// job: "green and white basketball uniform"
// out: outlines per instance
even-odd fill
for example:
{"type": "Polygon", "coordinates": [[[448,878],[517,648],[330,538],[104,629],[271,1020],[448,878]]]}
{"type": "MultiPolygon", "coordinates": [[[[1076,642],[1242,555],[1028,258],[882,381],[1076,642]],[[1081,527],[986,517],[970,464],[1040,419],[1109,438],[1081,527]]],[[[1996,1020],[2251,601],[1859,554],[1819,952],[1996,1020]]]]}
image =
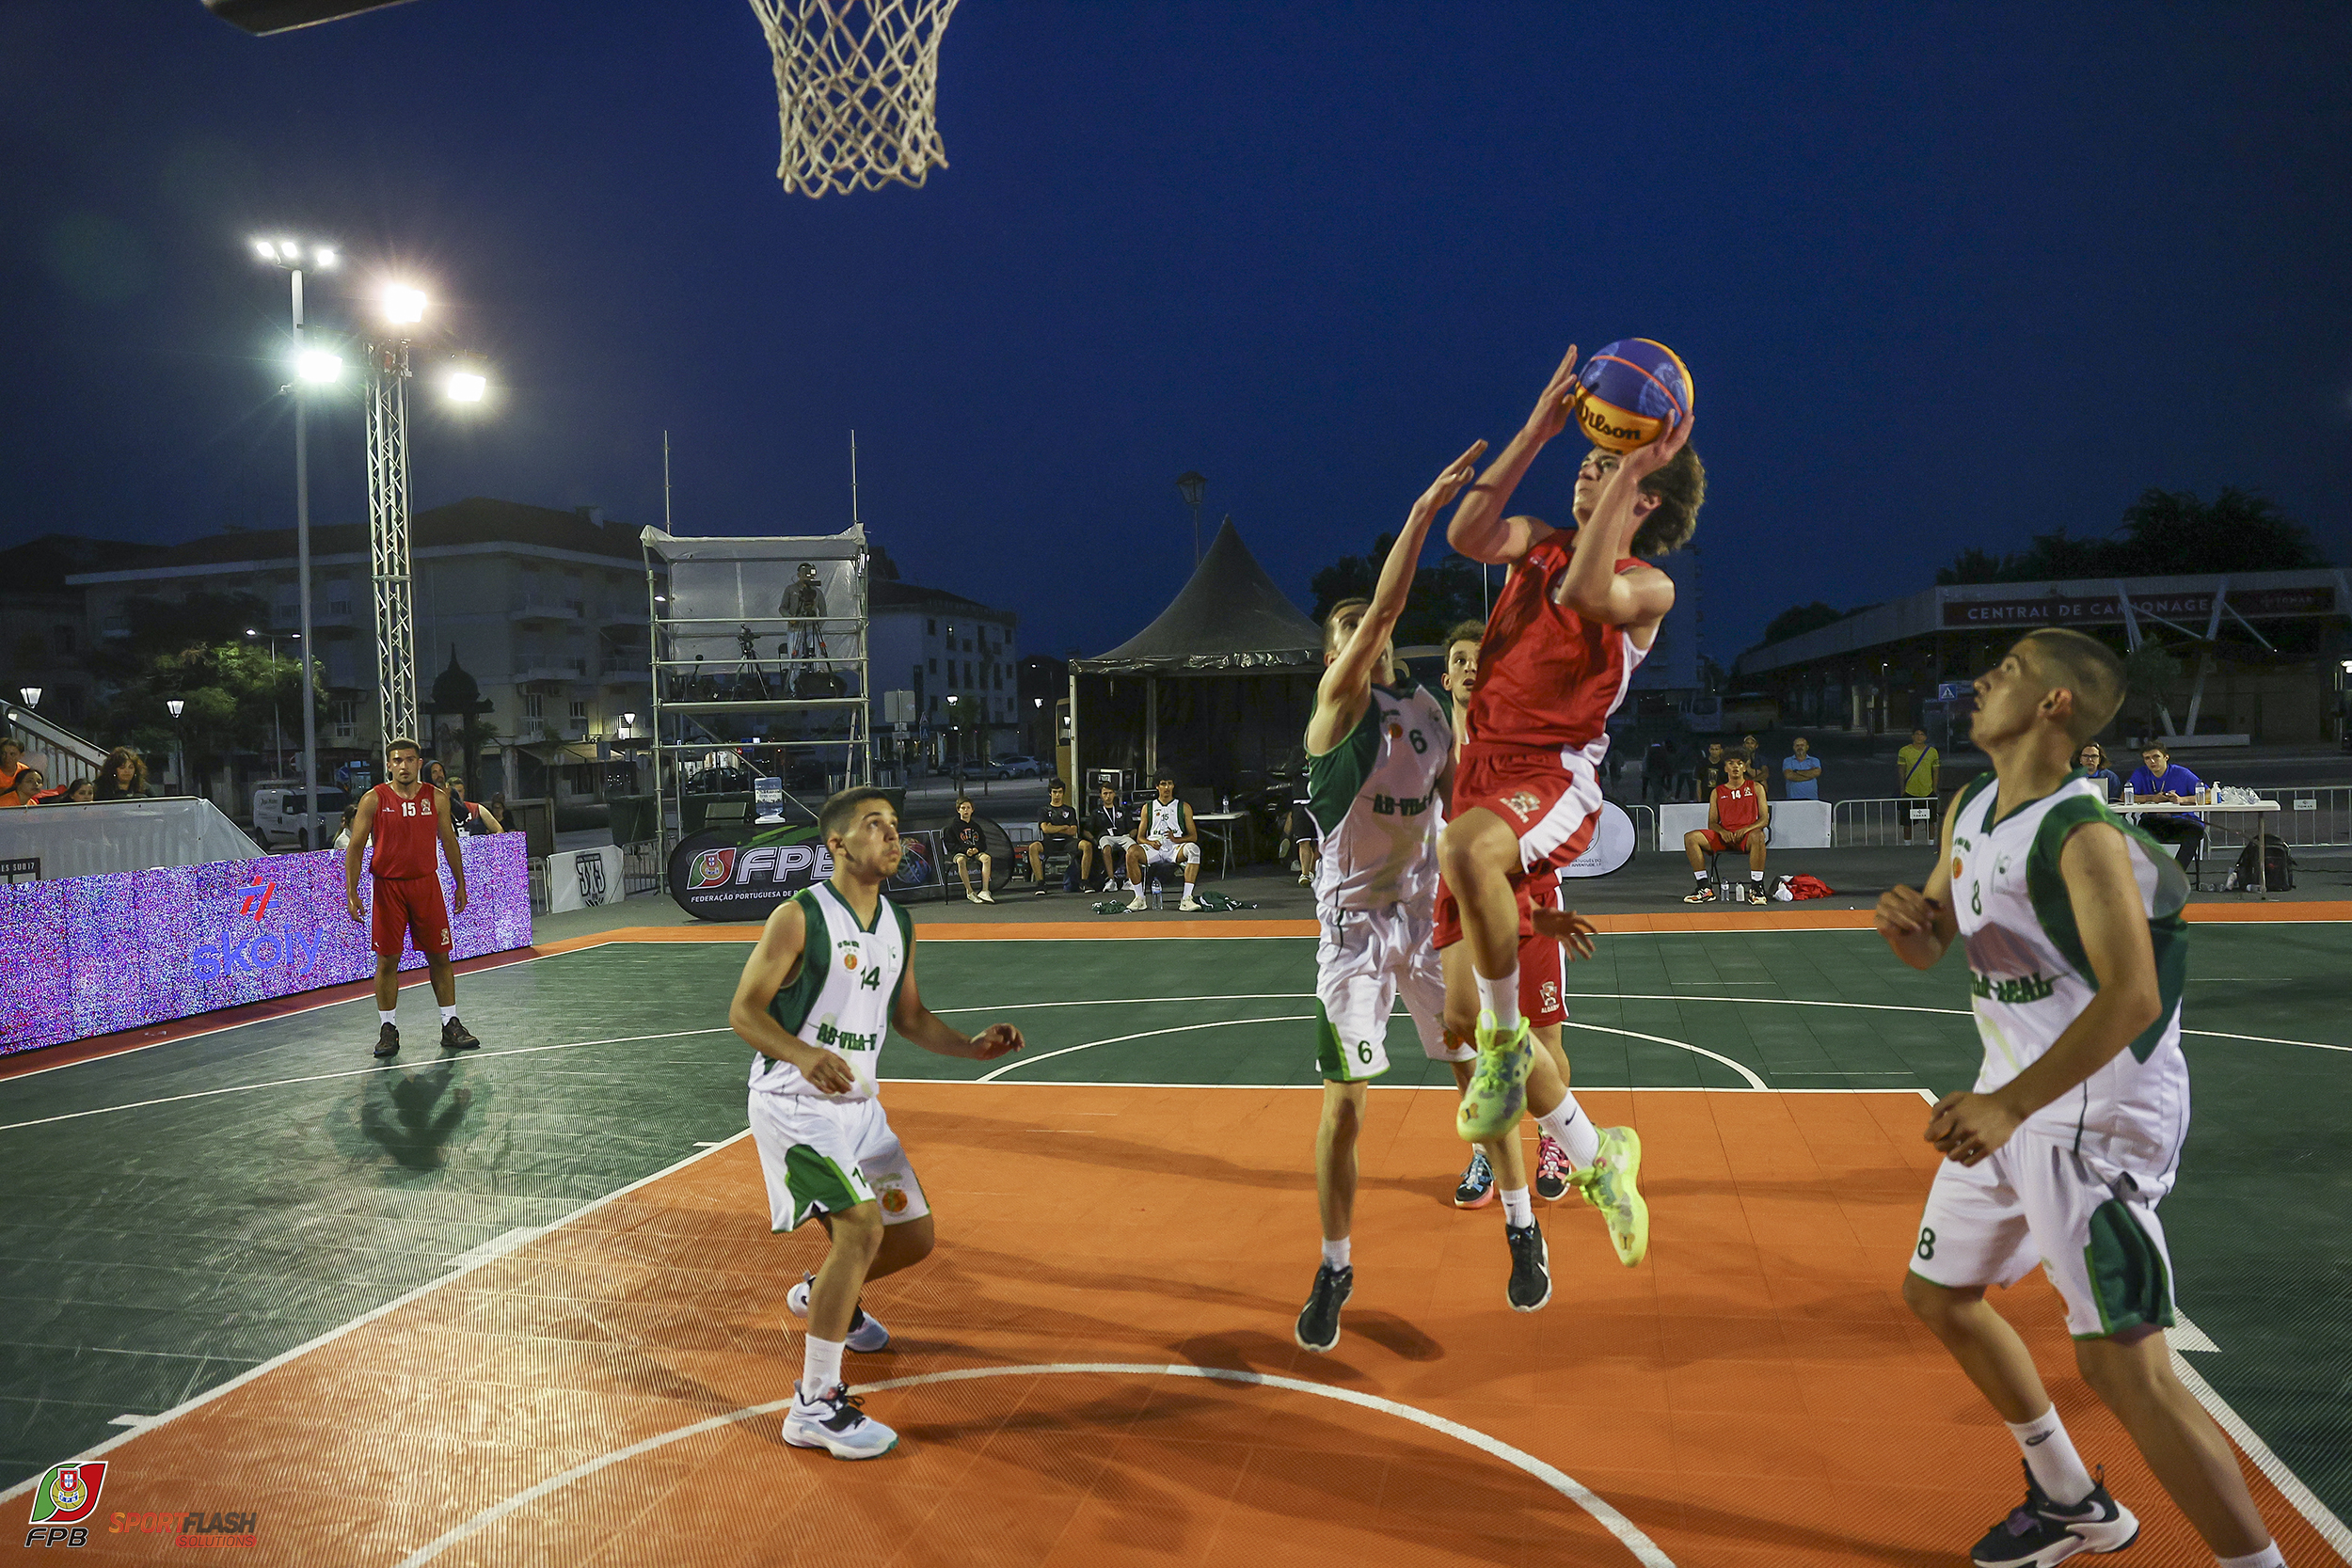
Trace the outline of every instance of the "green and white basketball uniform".
{"type": "MultiPolygon", "coordinates": [[[[1364,713],[1346,737],[1328,752],[1310,757],[1308,812],[1321,836],[1313,884],[1321,932],[1317,954],[1318,1069],[1327,1080],[1347,1082],[1375,1078],[1390,1069],[1385,1038],[1393,1004],[1401,993],[1428,1057],[1449,1060],[1443,1031],[1443,979],[1431,928],[1436,882],[1437,782],[1451,753],[1451,731],[1440,706],[1423,687],[1406,692],[1373,687],[1364,713]]],[[[1475,1053],[1467,1048],[1454,1057],[1468,1060],[1475,1053]]]]}
{"type": "Polygon", "coordinates": [[[771,1229],[793,1229],[816,1212],[837,1212],[866,1201],[878,1201],[884,1225],[904,1223],[929,1213],[927,1199],[880,1102],[875,1068],[914,942],[911,920],[886,897],[879,898],[873,925],[864,925],[830,883],[823,881],[793,895],[804,920],[805,946],[797,973],[771,999],[769,1012],[787,1031],[808,1044],[834,1052],[850,1067],[856,1083],[847,1094],[822,1094],[789,1064],[755,1053],[750,1069],[749,1117],[771,1206],[771,1229]]]}
{"type": "Polygon", "coordinates": [[[1146,846],[1146,864],[1200,864],[1200,848],[1198,842],[1175,843],[1184,834],[1184,809],[1181,801],[1161,802],[1155,798],[1146,802],[1143,832],[1146,837],[1159,839],[1159,844],[1146,846]]]}
{"type": "Polygon", "coordinates": [[[2078,1338],[2173,1323],[2173,1276],[2156,1206],[2174,1180],[2190,1117],[2189,1079],[2180,1043],[2182,996],[2186,972],[2185,879],[2166,847],[2107,809],[2102,791],[2077,771],[2050,794],[1996,817],[1999,795],[1990,773],[1964,788],[1954,806],[1951,881],[1984,1055],[1976,1092],[1996,1091],[2047,1052],[2096,994],[2097,982],[2081,944],[2058,862],[2068,836],[2086,823],[2109,823],[2125,835],[2153,946],[2162,1008],[2159,1019],[2089,1079],[2032,1114],[2001,1148],[1970,1168],[1947,1161],[1938,1166],[1910,1267],[1931,1283],[1956,1288],[2013,1283],[2040,1260],[2067,1303],[2069,1329],[2078,1338]]]}

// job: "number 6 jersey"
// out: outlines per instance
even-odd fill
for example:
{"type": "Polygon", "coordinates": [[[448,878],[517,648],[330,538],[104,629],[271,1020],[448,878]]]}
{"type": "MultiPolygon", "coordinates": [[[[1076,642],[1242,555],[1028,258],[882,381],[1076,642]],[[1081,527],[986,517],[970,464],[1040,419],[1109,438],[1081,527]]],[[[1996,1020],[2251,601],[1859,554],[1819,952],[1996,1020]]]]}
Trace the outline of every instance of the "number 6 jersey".
{"type": "Polygon", "coordinates": [[[1451,753],[1452,727],[1437,699],[1422,686],[1406,692],[1372,687],[1364,713],[1348,736],[1327,752],[1309,757],[1309,813],[1321,836],[1313,884],[1319,914],[1343,910],[1374,910],[1403,902],[1426,911],[1436,893],[1436,784],[1451,753]]]}

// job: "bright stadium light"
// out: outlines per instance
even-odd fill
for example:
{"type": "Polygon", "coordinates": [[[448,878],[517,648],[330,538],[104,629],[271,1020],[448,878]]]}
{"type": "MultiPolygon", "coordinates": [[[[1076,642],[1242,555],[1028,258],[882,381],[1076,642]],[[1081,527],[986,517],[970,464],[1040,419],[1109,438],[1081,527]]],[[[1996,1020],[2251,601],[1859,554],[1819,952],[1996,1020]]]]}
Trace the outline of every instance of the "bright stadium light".
{"type": "Polygon", "coordinates": [[[262,260],[274,263],[278,260],[275,242],[258,239],[253,242],[254,248],[262,260]]]}
{"type": "Polygon", "coordinates": [[[446,393],[453,401],[466,403],[478,403],[484,400],[486,392],[486,377],[477,372],[463,371],[452,372],[446,382],[446,393]]]}
{"type": "Polygon", "coordinates": [[[331,383],[339,379],[342,372],[343,362],[341,356],[320,349],[305,349],[297,356],[296,371],[302,380],[314,384],[331,383]]]}
{"type": "Polygon", "coordinates": [[[315,264],[323,269],[331,269],[338,263],[338,253],[333,247],[320,246],[315,250],[315,264]]]}
{"type": "Polygon", "coordinates": [[[421,291],[404,285],[394,284],[385,288],[382,302],[386,319],[394,324],[406,325],[421,322],[427,301],[421,291]]]}

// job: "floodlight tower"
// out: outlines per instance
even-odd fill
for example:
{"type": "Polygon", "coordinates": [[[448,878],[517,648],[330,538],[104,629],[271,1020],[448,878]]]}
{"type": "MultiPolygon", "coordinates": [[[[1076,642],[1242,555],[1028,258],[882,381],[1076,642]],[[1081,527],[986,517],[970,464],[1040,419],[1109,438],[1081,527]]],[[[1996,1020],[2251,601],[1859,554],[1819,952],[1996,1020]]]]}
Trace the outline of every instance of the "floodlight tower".
{"type": "Polygon", "coordinates": [[[371,372],[365,425],[370,503],[372,594],[379,711],[379,747],[402,736],[426,741],[419,732],[410,531],[411,495],[407,428],[407,383],[411,376],[408,329],[421,321],[426,302],[421,291],[396,283],[384,291],[379,305],[392,340],[370,344],[371,372]]]}
{"type": "Polygon", "coordinates": [[[304,348],[303,276],[306,263],[326,271],[338,263],[337,250],[330,245],[256,238],[252,247],[262,260],[291,274],[292,334],[296,378],[290,387],[295,404],[296,533],[302,684],[303,779],[308,833],[315,831],[318,816],[314,683],[312,657],[307,436],[308,396],[304,385],[326,385],[341,377],[342,358],[328,351],[304,348]]]}

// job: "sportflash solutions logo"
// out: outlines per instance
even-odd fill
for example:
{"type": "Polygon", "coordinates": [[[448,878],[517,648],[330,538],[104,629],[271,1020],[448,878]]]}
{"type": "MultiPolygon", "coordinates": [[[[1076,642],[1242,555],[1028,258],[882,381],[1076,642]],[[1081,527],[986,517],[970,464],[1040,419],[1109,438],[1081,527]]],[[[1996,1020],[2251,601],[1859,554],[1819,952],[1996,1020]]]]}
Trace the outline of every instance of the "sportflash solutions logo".
{"type": "Polygon", "coordinates": [[[294,966],[295,973],[306,973],[315,964],[324,942],[324,933],[313,926],[266,927],[264,921],[277,891],[276,883],[258,875],[245,888],[230,895],[236,904],[226,929],[212,941],[199,943],[189,953],[197,979],[217,980],[237,973],[256,973],[281,964],[294,966]]]}
{"type": "MultiPolygon", "coordinates": [[[[75,1548],[88,1544],[89,1520],[97,1511],[110,1462],[80,1461],[51,1466],[35,1492],[24,1546],[75,1548]]],[[[258,1513],[249,1510],[226,1512],[192,1509],[163,1512],[116,1511],[109,1515],[107,1534],[168,1534],[178,1547],[252,1547],[258,1543],[258,1513]]]]}

